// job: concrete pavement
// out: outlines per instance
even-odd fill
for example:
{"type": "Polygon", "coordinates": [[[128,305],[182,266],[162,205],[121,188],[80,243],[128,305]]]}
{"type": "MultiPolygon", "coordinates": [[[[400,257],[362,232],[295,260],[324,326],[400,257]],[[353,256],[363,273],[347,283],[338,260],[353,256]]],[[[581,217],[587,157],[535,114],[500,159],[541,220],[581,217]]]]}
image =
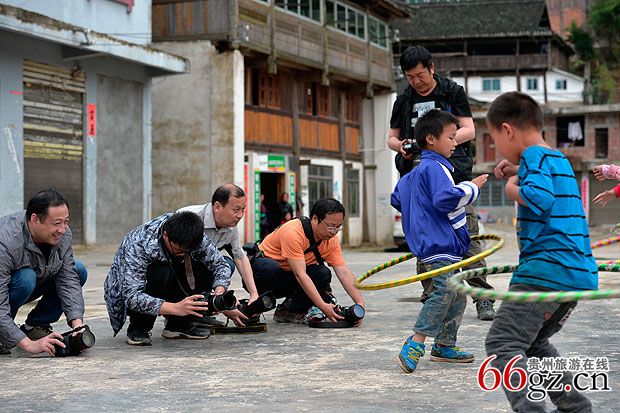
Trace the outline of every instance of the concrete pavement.
{"type": "MultiPolygon", "coordinates": [[[[18,349],[0,359],[0,371],[4,379],[0,388],[0,411],[157,411],[166,410],[189,411],[332,411],[509,412],[509,406],[502,391],[484,393],[476,384],[477,370],[485,356],[484,339],[490,323],[479,321],[470,299],[459,332],[459,346],[476,354],[476,361],[471,364],[434,363],[424,356],[415,374],[405,375],[398,366],[396,358],[404,339],[410,334],[421,305],[417,300],[422,290],[419,283],[386,290],[366,292],[367,316],[361,328],[331,330],[311,329],[306,326],[273,323],[272,312],[266,315],[269,331],[263,334],[215,335],[204,341],[168,340],[162,338],[163,319],[159,319],[153,329],[153,347],[133,347],[125,344],[125,330],[113,338],[103,299],[102,283],[111,263],[116,246],[77,248],[75,255],[86,263],[90,277],[85,287],[86,319],[97,337],[96,347],[81,356],[70,358],[32,357],[18,349]]],[[[551,340],[563,356],[609,357],[611,392],[588,393],[596,412],[616,412],[620,401],[620,352],[617,345],[620,335],[620,307],[617,300],[581,302],[563,330],[551,340]]],[[[356,275],[399,255],[368,249],[357,249],[345,252],[345,257],[356,275]]],[[[517,263],[517,250],[512,228],[487,224],[487,232],[507,237],[506,246],[488,259],[489,265],[517,263]]],[[[395,279],[411,275],[415,270],[414,262],[406,262],[373,277],[368,281],[395,279]]],[[[600,288],[620,288],[618,274],[602,273],[600,288]]],[[[603,258],[620,258],[620,248],[613,245],[596,251],[595,256],[603,258]]],[[[509,275],[493,275],[490,282],[501,291],[507,288],[509,275]]],[[[333,285],[341,304],[351,303],[336,280],[333,285]]],[[[600,229],[592,233],[593,241],[611,235],[600,229]]],[[[22,308],[15,321],[23,322],[29,308],[22,308]]],[[[232,287],[241,290],[240,277],[236,273],[232,287]]],[[[68,330],[64,321],[54,326],[57,331],[68,330]]]]}

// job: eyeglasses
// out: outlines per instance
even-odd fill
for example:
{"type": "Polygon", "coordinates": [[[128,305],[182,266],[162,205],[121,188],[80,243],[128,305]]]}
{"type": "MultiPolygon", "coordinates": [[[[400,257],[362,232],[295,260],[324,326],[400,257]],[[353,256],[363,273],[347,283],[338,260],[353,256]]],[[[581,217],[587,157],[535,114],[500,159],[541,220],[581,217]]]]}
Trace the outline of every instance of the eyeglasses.
{"type": "Polygon", "coordinates": [[[168,244],[168,248],[169,250],[173,255],[180,256],[191,253],[191,251],[187,251],[182,249],[183,248],[176,248],[173,244],[173,243],[168,240],[167,242],[168,244]]]}
{"type": "Polygon", "coordinates": [[[325,221],[321,221],[321,223],[323,223],[329,232],[336,233],[342,230],[344,226],[344,225],[337,226],[331,225],[326,224],[325,221]]]}

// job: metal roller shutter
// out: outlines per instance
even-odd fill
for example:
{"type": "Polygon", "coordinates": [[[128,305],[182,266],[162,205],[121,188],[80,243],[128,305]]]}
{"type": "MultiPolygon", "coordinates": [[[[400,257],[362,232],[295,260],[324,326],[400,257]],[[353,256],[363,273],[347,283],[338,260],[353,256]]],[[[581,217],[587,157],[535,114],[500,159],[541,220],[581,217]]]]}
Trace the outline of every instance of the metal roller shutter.
{"type": "Polygon", "coordinates": [[[81,71],[25,60],[23,70],[24,93],[23,97],[24,159],[24,198],[26,203],[39,190],[53,187],[68,198],[70,210],[70,224],[75,242],[81,242],[83,238],[83,127],[84,111],[83,98],[85,83],[84,75],[81,71]]]}

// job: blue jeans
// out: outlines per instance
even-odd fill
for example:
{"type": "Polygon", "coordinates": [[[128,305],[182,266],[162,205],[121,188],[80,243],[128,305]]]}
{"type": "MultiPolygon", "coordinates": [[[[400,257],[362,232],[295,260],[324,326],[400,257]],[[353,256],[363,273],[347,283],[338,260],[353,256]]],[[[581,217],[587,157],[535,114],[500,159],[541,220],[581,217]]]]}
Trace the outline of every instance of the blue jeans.
{"type": "MultiPolygon", "coordinates": [[[[62,314],[62,308],[60,299],[58,295],[53,277],[50,277],[41,284],[37,286],[37,279],[35,271],[32,268],[26,267],[16,271],[11,274],[11,283],[9,287],[9,298],[11,317],[14,319],[20,307],[29,302],[41,297],[41,299],[27,317],[26,322],[29,326],[47,326],[59,320],[62,314]]],[[[76,270],[82,287],[85,283],[87,278],[87,271],[85,267],[81,262],[76,260],[76,270]]]]}
{"type": "Polygon", "coordinates": [[[236,268],[235,264],[233,259],[228,256],[224,256],[223,254],[224,261],[225,260],[227,265],[230,267],[231,273],[232,274],[233,274],[236,268]]]}
{"type": "MultiPolygon", "coordinates": [[[[455,273],[451,272],[433,278],[433,290],[428,298],[424,303],[417,320],[413,329],[417,333],[431,337],[435,337],[435,343],[447,346],[454,346],[457,338],[457,332],[461,322],[466,305],[466,300],[465,296],[458,294],[447,287],[446,280],[455,273]]],[[[443,259],[429,264],[422,264],[424,271],[428,271],[443,267],[452,263],[443,259]]]]}

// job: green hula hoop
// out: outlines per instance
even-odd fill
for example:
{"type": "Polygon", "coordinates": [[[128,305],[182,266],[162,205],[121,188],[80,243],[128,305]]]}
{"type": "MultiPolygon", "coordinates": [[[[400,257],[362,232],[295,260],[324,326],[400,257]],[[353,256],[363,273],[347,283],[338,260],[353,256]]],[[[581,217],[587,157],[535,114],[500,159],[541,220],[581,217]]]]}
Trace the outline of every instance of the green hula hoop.
{"type": "MultiPolygon", "coordinates": [[[[493,290],[473,287],[465,285],[462,281],[482,275],[505,273],[513,272],[518,266],[514,265],[505,265],[501,266],[488,267],[469,270],[459,273],[448,279],[447,284],[449,288],[459,293],[469,295],[474,298],[479,299],[499,300],[515,302],[566,302],[582,300],[595,300],[615,298],[620,298],[620,289],[576,291],[532,292],[520,292],[512,291],[500,292],[493,290]]],[[[620,272],[620,264],[598,264],[598,270],[606,272],[620,272]]]]}
{"type": "Polygon", "coordinates": [[[362,284],[362,282],[374,274],[415,257],[412,253],[409,253],[390,261],[380,265],[366,272],[356,279],[354,284],[357,289],[364,290],[375,290],[386,289],[404,285],[430,278],[447,273],[479,261],[492,254],[504,246],[504,241],[501,237],[491,234],[471,236],[471,240],[494,240],[499,242],[497,244],[485,250],[478,254],[460,262],[427,272],[398,280],[384,282],[373,284],[362,284]]]}

